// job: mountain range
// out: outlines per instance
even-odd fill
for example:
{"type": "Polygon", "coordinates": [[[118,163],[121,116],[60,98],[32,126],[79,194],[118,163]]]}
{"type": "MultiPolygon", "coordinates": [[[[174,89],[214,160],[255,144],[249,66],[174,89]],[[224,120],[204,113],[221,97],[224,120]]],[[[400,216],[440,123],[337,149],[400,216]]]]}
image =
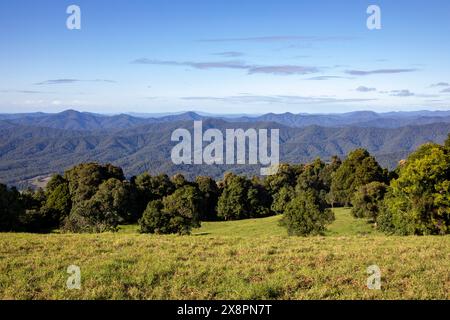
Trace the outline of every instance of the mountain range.
{"type": "Polygon", "coordinates": [[[294,114],[290,113],[276,114],[272,113],[261,115],[216,115],[193,112],[188,112],[169,114],[129,114],[107,115],[69,110],[54,114],[40,112],[36,113],[14,114],[0,114],[0,119],[14,124],[62,129],[95,131],[108,129],[125,129],[141,125],[181,121],[207,120],[211,118],[240,123],[245,122],[274,122],[285,126],[302,128],[313,125],[328,127],[356,126],[365,127],[396,128],[409,125],[421,125],[439,122],[450,123],[450,111],[423,111],[378,113],[370,111],[360,111],[338,114],[294,114]]]}
{"type": "Polygon", "coordinates": [[[192,131],[194,120],[203,120],[203,129],[216,128],[223,132],[227,129],[247,128],[264,129],[280,129],[280,158],[282,162],[301,163],[310,161],[317,157],[327,160],[336,155],[342,157],[355,148],[362,147],[374,154],[382,166],[392,169],[396,167],[397,163],[420,145],[427,142],[442,143],[450,131],[450,111],[430,112],[432,111],[388,113],[381,114],[365,111],[340,114],[317,115],[305,114],[270,114],[255,116],[222,116],[204,115],[193,112],[157,116],[105,115],[68,110],[57,114],[36,113],[26,114],[0,114],[0,182],[23,188],[29,186],[33,179],[62,171],[78,163],[91,161],[108,162],[121,166],[128,177],[146,171],[172,174],[180,172],[191,178],[197,175],[210,175],[216,178],[221,177],[225,171],[230,170],[239,173],[258,174],[260,166],[250,165],[181,165],[174,165],[170,158],[171,149],[176,143],[171,141],[171,133],[178,128],[185,128],[192,131]]]}

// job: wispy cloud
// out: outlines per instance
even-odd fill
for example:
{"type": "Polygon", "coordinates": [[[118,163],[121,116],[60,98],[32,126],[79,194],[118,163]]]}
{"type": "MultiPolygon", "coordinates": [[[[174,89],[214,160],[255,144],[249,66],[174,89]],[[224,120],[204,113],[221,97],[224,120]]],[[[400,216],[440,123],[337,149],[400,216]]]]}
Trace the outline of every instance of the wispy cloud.
{"type": "Polygon", "coordinates": [[[316,76],[318,77],[313,77],[305,79],[305,80],[322,81],[336,79],[349,79],[349,77],[335,76],[316,76]]]}
{"type": "Polygon", "coordinates": [[[366,71],[360,70],[346,70],[345,73],[356,76],[363,76],[379,74],[394,74],[401,73],[414,72],[419,70],[417,69],[379,69],[375,70],[370,70],[366,71]]]}
{"type": "Polygon", "coordinates": [[[320,70],[316,67],[297,66],[293,65],[285,65],[281,66],[265,66],[255,67],[249,68],[248,73],[251,74],[262,73],[278,75],[292,75],[297,74],[301,75],[320,72],[318,71],[320,70]]]}
{"type": "Polygon", "coordinates": [[[443,90],[442,89],[441,93],[450,93],[450,88],[447,88],[443,90]]]}
{"type": "Polygon", "coordinates": [[[160,65],[182,66],[186,66],[198,69],[215,69],[219,68],[247,70],[248,74],[262,74],[285,75],[301,75],[319,72],[319,68],[312,66],[286,65],[254,65],[246,64],[245,62],[236,60],[228,61],[209,62],[175,61],[157,60],[144,58],[140,58],[130,62],[133,64],[160,65]]]}
{"type": "Polygon", "coordinates": [[[407,97],[414,96],[415,94],[409,90],[405,89],[401,90],[392,90],[390,95],[392,96],[401,97],[407,97]]]}
{"type": "Polygon", "coordinates": [[[317,36],[309,36],[287,35],[278,35],[276,36],[269,36],[253,37],[231,38],[225,38],[205,39],[199,40],[202,42],[275,42],[298,41],[317,42],[328,41],[334,41],[351,40],[355,37],[337,36],[327,36],[323,37],[317,36]]]}
{"type": "Polygon", "coordinates": [[[198,101],[215,101],[229,103],[244,103],[267,104],[292,104],[309,103],[313,104],[342,103],[365,102],[377,100],[378,99],[362,99],[327,97],[304,96],[282,95],[267,96],[261,95],[240,95],[236,96],[217,97],[209,96],[202,96],[182,97],[181,100],[198,101]]]}
{"type": "Polygon", "coordinates": [[[160,65],[183,66],[187,66],[198,69],[209,69],[218,68],[241,69],[248,69],[252,67],[247,65],[241,61],[230,61],[208,62],[193,62],[187,61],[181,62],[177,61],[157,60],[153,59],[141,58],[135,60],[131,62],[132,64],[155,65],[160,65]]]}
{"type": "Polygon", "coordinates": [[[226,57],[231,58],[244,56],[244,53],[235,51],[228,51],[224,52],[214,53],[213,55],[226,57]]]}
{"type": "Polygon", "coordinates": [[[449,87],[450,85],[449,83],[445,82],[440,82],[438,83],[433,84],[429,87],[449,87]]]}
{"type": "Polygon", "coordinates": [[[363,86],[358,86],[360,87],[356,88],[356,91],[363,92],[371,92],[376,91],[376,88],[374,88],[363,86]]]}
{"type": "Polygon", "coordinates": [[[109,83],[113,83],[117,82],[113,80],[101,79],[88,80],[76,79],[50,79],[52,80],[47,80],[40,82],[34,84],[37,85],[46,85],[65,84],[69,84],[81,82],[100,82],[109,83]]]}
{"type": "Polygon", "coordinates": [[[0,90],[0,92],[5,93],[14,93],[31,94],[38,94],[55,93],[53,92],[40,91],[32,90],[0,90]]]}

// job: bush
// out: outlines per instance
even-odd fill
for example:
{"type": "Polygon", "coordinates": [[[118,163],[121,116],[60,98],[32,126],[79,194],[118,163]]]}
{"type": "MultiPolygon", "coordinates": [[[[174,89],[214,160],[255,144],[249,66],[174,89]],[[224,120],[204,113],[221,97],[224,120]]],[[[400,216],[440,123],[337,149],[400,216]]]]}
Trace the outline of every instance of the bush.
{"type": "Polygon", "coordinates": [[[450,156],[448,150],[442,146],[433,144],[428,144],[420,147],[417,151],[410,155],[402,167],[399,172],[399,177],[391,182],[389,190],[384,203],[386,207],[386,212],[383,217],[384,221],[391,221],[391,228],[383,227],[387,232],[393,231],[398,234],[405,235],[413,235],[446,234],[450,233],[450,156]]]}
{"type": "Polygon", "coordinates": [[[359,187],[352,197],[352,204],[353,206],[351,212],[355,218],[370,218],[375,222],[380,211],[380,207],[382,203],[385,194],[387,190],[387,186],[383,183],[379,182],[372,182],[368,184],[360,187],[359,187]]]}
{"type": "Polygon", "coordinates": [[[325,226],[334,220],[334,215],[332,211],[322,206],[320,200],[312,190],[298,192],[293,199],[288,204],[281,222],[281,224],[287,228],[289,235],[296,235],[303,236],[324,234],[325,226]]]}
{"type": "Polygon", "coordinates": [[[144,212],[143,215],[139,221],[140,229],[140,233],[153,233],[164,234],[175,233],[178,231],[170,229],[170,218],[169,214],[164,211],[164,206],[161,200],[155,200],[148,203],[147,207],[144,212]]]}
{"type": "Polygon", "coordinates": [[[98,201],[86,201],[85,202],[78,204],[72,210],[71,214],[65,220],[61,229],[65,232],[84,233],[98,233],[110,231],[115,232],[117,229],[120,219],[115,212],[108,211],[104,211],[98,201]]]}
{"type": "Polygon", "coordinates": [[[128,210],[129,206],[129,194],[128,183],[120,181],[114,178],[111,178],[100,185],[93,197],[85,201],[75,203],[69,216],[66,220],[63,227],[64,231],[77,232],[93,232],[116,231],[118,224],[122,222],[131,215],[128,210]]]}
{"type": "Polygon", "coordinates": [[[183,234],[189,234],[192,228],[200,227],[199,213],[200,197],[196,188],[187,185],[177,190],[172,194],[166,197],[162,200],[155,200],[149,203],[142,217],[139,221],[140,227],[140,231],[143,233],[149,233],[168,234],[172,233],[183,234]]]}

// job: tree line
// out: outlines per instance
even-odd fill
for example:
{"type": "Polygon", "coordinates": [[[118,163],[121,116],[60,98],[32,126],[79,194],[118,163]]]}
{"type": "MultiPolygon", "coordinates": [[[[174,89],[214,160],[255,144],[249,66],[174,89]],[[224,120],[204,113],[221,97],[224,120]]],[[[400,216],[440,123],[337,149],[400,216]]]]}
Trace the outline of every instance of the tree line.
{"type": "Polygon", "coordinates": [[[181,173],[171,177],[165,174],[153,175],[147,172],[127,180],[121,168],[109,164],[83,163],[52,177],[44,189],[19,191],[0,184],[0,232],[49,232],[56,229],[66,232],[95,232],[116,231],[120,224],[139,223],[141,233],[178,234],[188,234],[204,221],[236,220],[282,214],[281,224],[285,227],[290,235],[305,235],[323,234],[327,225],[335,219],[331,207],[352,205],[352,214],[358,218],[367,218],[381,231],[392,234],[411,235],[450,234],[450,134],[444,145],[429,143],[421,146],[391,172],[382,168],[366,149],[357,149],[348,154],[344,161],[335,156],[328,163],[319,159],[307,164],[281,164],[277,173],[262,179],[256,176],[251,178],[227,172],[219,182],[207,176],[199,176],[193,181],[189,181],[181,173]]]}

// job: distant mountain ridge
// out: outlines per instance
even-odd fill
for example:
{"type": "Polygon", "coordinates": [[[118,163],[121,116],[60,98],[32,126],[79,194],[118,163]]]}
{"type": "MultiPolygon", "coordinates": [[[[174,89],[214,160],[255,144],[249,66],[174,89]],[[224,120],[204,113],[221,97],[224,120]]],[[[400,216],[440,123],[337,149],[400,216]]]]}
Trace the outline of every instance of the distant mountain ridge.
{"type": "Polygon", "coordinates": [[[19,114],[0,114],[0,120],[4,120],[14,124],[62,129],[91,131],[117,129],[125,129],[148,124],[182,121],[190,121],[212,119],[220,119],[232,122],[274,122],[285,126],[301,128],[313,125],[328,127],[356,126],[363,127],[396,128],[409,125],[423,125],[441,122],[450,124],[450,111],[422,111],[377,113],[370,111],[361,111],[338,114],[297,114],[289,113],[277,114],[271,113],[258,116],[231,116],[200,114],[192,111],[188,112],[157,116],[139,117],[127,114],[107,115],[67,110],[60,113],[51,114],[41,113],[19,114]]]}
{"type": "MultiPolygon", "coordinates": [[[[450,131],[450,122],[439,122],[422,125],[410,125],[392,128],[372,127],[364,127],[360,125],[332,126],[309,125],[302,127],[287,126],[273,121],[265,121],[268,117],[253,121],[246,120],[239,122],[235,119],[205,118],[195,113],[185,113],[180,115],[184,121],[179,121],[178,115],[172,115],[147,123],[148,119],[139,119],[145,122],[122,122],[122,128],[116,124],[129,118],[119,116],[99,116],[81,113],[66,112],[56,116],[58,128],[48,127],[49,121],[55,118],[44,115],[37,116],[38,122],[30,118],[0,120],[0,182],[24,187],[29,179],[62,171],[78,163],[93,161],[113,163],[124,168],[126,175],[130,176],[145,172],[174,174],[180,172],[191,178],[197,175],[209,175],[219,178],[228,170],[251,175],[259,172],[259,166],[245,166],[174,165],[170,158],[171,149],[177,143],[171,142],[171,133],[178,128],[192,129],[194,120],[203,120],[203,129],[216,128],[222,131],[232,128],[280,128],[280,156],[282,162],[304,163],[319,157],[326,160],[335,154],[343,158],[350,151],[360,147],[368,149],[384,167],[394,168],[398,162],[423,143],[430,142],[442,143],[450,131]],[[31,119],[30,123],[44,124],[48,126],[30,125],[26,119],[31,119]]],[[[367,122],[372,115],[366,113],[359,118],[367,122]]],[[[418,119],[423,115],[417,115],[418,119]]]]}

